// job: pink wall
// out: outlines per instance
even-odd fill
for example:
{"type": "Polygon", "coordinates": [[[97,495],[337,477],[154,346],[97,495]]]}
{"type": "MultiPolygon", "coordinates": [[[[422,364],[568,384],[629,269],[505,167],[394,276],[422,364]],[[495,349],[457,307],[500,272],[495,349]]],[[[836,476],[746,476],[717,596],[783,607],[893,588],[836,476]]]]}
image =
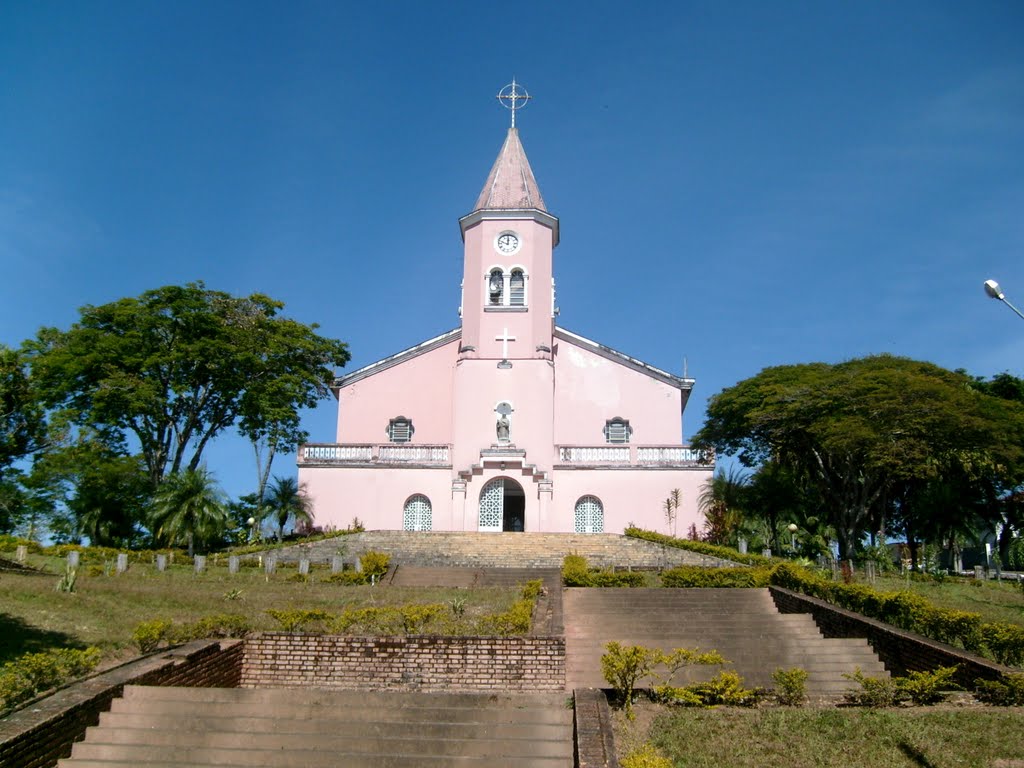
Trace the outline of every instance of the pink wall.
{"type": "Polygon", "coordinates": [[[603,432],[606,420],[618,416],[628,420],[633,431],[630,443],[647,445],[680,445],[682,437],[681,392],[675,388],[563,339],[558,339],[555,358],[555,398],[554,443],[559,444],[601,445],[606,441],[603,432]]]}
{"type": "Polygon", "coordinates": [[[387,428],[390,420],[400,415],[412,419],[414,428],[413,443],[451,444],[452,440],[453,373],[458,345],[457,340],[342,388],[339,394],[337,442],[352,443],[383,443],[388,441],[387,428]]]}
{"type": "Polygon", "coordinates": [[[514,360],[510,369],[499,369],[494,360],[464,360],[459,363],[455,375],[455,417],[453,463],[457,472],[479,463],[481,450],[489,447],[497,441],[495,426],[497,418],[494,409],[499,401],[506,400],[512,404],[514,411],[510,418],[510,438],[517,448],[527,450],[527,462],[550,468],[552,460],[552,415],[553,364],[544,360],[514,360]]]}
{"type": "Polygon", "coordinates": [[[697,500],[704,484],[712,475],[712,469],[587,469],[554,471],[554,493],[549,502],[536,482],[514,465],[504,469],[488,468],[467,483],[465,496],[453,494],[451,488],[452,475],[449,469],[361,468],[301,468],[299,477],[313,501],[316,525],[344,528],[357,516],[368,529],[399,530],[403,527],[402,511],[406,500],[413,494],[422,493],[431,500],[434,530],[477,530],[479,497],[485,484],[496,477],[508,477],[522,485],[526,499],[526,531],[574,532],[574,513],[576,501],[586,494],[600,498],[604,508],[604,532],[621,533],[630,523],[653,530],[669,533],[662,505],[673,489],[680,489],[683,503],[678,514],[675,527],[677,535],[684,536],[692,522],[702,527],[703,519],[699,514],[697,500]]]}
{"type": "Polygon", "coordinates": [[[434,530],[462,530],[462,520],[452,521],[451,482],[451,471],[445,468],[433,469],[377,467],[299,467],[299,482],[313,502],[315,526],[323,527],[346,528],[356,516],[370,530],[401,530],[403,526],[403,512],[405,503],[410,496],[419,493],[426,495],[431,501],[434,530]]]}

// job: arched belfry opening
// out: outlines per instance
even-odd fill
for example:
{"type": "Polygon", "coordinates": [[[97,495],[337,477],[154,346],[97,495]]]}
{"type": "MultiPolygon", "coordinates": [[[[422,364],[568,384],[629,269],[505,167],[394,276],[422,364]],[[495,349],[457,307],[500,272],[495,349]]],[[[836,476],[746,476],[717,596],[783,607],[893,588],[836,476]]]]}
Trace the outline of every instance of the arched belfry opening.
{"type": "Polygon", "coordinates": [[[488,482],[481,491],[479,509],[479,530],[491,532],[521,532],[525,530],[525,510],[526,502],[525,493],[521,485],[511,478],[499,477],[488,482]]]}

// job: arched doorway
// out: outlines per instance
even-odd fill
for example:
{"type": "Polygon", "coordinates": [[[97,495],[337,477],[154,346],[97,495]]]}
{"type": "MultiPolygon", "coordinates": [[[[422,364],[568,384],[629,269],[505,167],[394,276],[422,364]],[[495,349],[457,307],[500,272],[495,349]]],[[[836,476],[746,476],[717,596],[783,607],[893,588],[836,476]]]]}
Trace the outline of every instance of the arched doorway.
{"type": "Polygon", "coordinates": [[[521,485],[510,478],[501,477],[488,482],[481,491],[479,511],[479,531],[513,531],[520,532],[525,529],[525,494],[521,485]]]}

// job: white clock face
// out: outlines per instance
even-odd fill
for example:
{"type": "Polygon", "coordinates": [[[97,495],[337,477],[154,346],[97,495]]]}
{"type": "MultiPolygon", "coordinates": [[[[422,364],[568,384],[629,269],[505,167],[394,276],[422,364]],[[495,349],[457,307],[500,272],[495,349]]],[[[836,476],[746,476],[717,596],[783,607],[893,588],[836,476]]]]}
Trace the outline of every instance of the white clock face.
{"type": "Polygon", "coordinates": [[[517,251],[519,247],[519,238],[515,233],[505,232],[498,235],[496,239],[496,247],[499,252],[503,254],[511,254],[517,251]]]}

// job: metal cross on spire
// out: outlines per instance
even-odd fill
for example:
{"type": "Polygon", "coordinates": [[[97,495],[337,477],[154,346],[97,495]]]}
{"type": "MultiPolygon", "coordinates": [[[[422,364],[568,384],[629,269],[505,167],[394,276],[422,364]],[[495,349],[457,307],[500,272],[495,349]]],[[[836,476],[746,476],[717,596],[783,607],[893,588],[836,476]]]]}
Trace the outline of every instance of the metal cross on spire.
{"type": "Polygon", "coordinates": [[[502,105],[511,111],[512,115],[511,122],[511,127],[515,129],[516,110],[524,108],[527,102],[532,98],[522,86],[516,83],[514,77],[512,83],[502,88],[498,93],[497,98],[502,105]],[[521,106],[518,102],[522,102],[521,106]]]}

